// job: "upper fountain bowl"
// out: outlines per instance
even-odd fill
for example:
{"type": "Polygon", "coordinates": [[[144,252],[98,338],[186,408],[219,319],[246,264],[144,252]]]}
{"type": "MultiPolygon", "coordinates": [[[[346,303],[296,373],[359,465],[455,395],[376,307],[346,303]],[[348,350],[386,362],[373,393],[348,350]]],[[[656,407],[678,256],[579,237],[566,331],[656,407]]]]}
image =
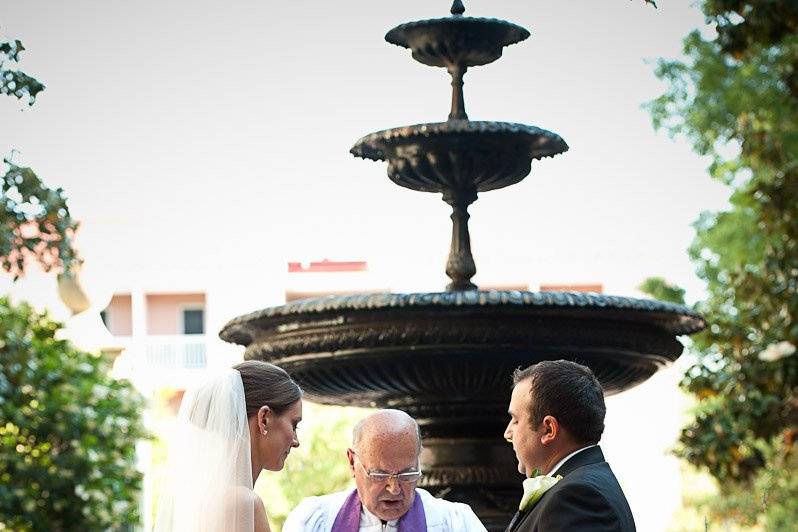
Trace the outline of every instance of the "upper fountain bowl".
{"type": "Polygon", "coordinates": [[[440,67],[450,67],[455,66],[468,67],[488,64],[500,58],[504,47],[520,42],[529,37],[529,31],[522,27],[500,19],[454,16],[410,22],[400,25],[389,31],[384,37],[387,42],[410,49],[414,59],[426,65],[440,67]]]}

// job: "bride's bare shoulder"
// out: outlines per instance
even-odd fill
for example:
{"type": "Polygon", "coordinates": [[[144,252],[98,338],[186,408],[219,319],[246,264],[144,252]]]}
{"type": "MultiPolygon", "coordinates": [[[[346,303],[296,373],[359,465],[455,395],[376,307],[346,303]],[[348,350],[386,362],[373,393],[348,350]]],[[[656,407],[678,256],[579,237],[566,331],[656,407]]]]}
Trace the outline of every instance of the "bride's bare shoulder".
{"type": "Polygon", "coordinates": [[[264,503],[257,493],[252,492],[254,496],[255,525],[255,532],[270,532],[269,522],[264,503]]]}
{"type": "Polygon", "coordinates": [[[235,493],[236,506],[239,511],[250,511],[254,512],[254,532],[270,532],[267,513],[263,502],[260,496],[252,490],[245,488],[238,488],[235,493]]]}

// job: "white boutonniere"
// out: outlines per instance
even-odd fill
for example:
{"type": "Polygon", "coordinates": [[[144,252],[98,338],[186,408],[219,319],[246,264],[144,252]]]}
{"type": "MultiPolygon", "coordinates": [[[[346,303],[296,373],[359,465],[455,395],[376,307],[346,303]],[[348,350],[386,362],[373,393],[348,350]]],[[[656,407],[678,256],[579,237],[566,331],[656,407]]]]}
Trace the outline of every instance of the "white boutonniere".
{"type": "Polygon", "coordinates": [[[563,478],[560,474],[555,477],[551,477],[546,475],[539,475],[527,479],[523,481],[523,487],[524,493],[519,505],[519,511],[525,511],[532,507],[543,495],[547,491],[563,478]]]}

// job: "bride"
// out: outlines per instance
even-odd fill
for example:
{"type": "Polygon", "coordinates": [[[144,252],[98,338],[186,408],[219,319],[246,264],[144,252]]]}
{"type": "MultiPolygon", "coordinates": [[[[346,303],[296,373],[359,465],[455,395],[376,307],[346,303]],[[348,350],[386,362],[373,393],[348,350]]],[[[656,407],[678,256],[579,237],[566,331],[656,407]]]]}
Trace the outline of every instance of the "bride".
{"type": "Polygon", "coordinates": [[[186,391],[180,407],[175,434],[171,441],[164,489],[159,499],[155,532],[203,531],[266,532],[270,530],[263,502],[253,490],[254,483],[263,469],[279,472],[292,448],[299,445],[296,430],[302,416],[302,391],[286,372],[275,365],[258,361],[246,361],[217,374],[200,386],[186,391]]]}

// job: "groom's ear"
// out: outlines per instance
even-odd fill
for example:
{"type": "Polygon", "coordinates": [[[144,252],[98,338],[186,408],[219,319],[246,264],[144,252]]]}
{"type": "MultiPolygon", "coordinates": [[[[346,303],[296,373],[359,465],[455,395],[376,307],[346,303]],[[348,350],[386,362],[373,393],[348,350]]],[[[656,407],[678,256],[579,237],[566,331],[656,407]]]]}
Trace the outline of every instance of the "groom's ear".
{"type": "Polygon", "coordinates": [[[541,444],[546,445],[553,443],[557,439],[560,434],[561,430],[559,423],[555,417],[548,415],[543,418],[542,427],[541,444]]]}

